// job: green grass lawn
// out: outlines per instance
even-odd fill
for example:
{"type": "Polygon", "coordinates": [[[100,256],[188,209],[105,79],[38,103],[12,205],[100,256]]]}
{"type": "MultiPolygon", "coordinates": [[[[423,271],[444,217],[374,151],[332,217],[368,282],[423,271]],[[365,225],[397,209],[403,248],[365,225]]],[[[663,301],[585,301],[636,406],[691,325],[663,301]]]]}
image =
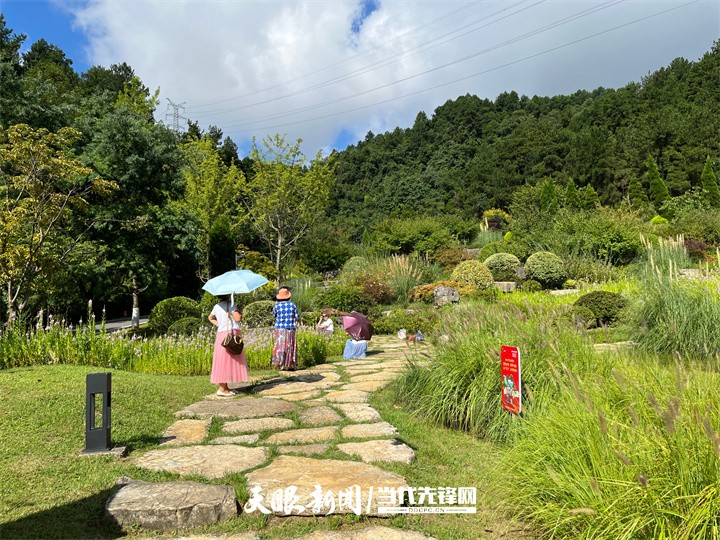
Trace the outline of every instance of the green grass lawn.
{"type": "MultiPolygon", "coordinates": [[[[167,473],[147,471],[111,457],[80,457],[79,452],[84,448],[85,396],[85,376],[98,368],[58,365],[0,370],[0,538],[113,538],[126,534],[103,516],[104,505],[115,489],[115,481],[122,475],[148,481],[162,481],[178,478],[167,473]]],[[[348,516],[331,516],[327,518],[286,518],[246,515],[203,531],[214,534],[252,530],[259,531],[262,538],[292,538],[315,530],[357,528],[376,523],[421,531],[441,539],[492,538],[504,533],[504,538],[528,538],[518,533],[523,527],[505,519],[486,490],[487,476],[497,457],[497,449],[466,434],[432,426],[408,412],[396,408],[386,392],[375,396],[374,404],[385,418],[399,429],[403,440],[416,450],[416,464],[388,467],[405,476],[412,487],[473,486],[478,487],[478,515],[399,516],[389,519],[348,516]]],[[[154,447],[159,436],[175,419],[174,412],[214,391],[207,376],[189,377],[151,375],[113,371],[112,436],[114,443],[138,450],[154,447]]],[[[244,494],[244,475],[231,475],[215,482],[233,485],[241,499],[244,494]]],[[[146,531],[129,531],[130,536],[148,536],[146,531]]]]}

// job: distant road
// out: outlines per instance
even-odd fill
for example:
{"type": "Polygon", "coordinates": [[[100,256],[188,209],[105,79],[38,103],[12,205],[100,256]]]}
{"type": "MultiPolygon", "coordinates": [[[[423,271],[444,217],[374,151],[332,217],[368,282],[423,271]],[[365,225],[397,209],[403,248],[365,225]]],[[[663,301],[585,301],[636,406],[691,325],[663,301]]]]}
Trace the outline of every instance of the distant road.
{"type": "MultiPolygon", "coordinates": [[[[125,319],[120,319],[110,320],[105,322],[105,328],[107,333],[115,332],[124,329],[132,327],[132,320],[129,318],[125,319]]],[[[140,317],[140,325],[144,324],[148,322],[148,317],[140,317]]],[[[101,324],[96,324],[96,331],[99,331],[101,327],[101,324]]]]}

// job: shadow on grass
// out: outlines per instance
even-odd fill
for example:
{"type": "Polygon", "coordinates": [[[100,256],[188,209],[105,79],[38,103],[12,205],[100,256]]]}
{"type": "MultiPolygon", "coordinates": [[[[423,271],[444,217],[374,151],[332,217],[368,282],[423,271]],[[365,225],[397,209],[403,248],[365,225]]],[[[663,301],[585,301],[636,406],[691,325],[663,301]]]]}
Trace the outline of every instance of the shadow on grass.
{"type": "Polygon", "coordinates": [[[3,540],[22,539],[73,539],[118,538],[126,535],[115,521],[105,516],[104,505],[117,488],[115,486],[85,498],[66,504],[38,512],[10,522],[0,524],[0,536],[3,540]]]}

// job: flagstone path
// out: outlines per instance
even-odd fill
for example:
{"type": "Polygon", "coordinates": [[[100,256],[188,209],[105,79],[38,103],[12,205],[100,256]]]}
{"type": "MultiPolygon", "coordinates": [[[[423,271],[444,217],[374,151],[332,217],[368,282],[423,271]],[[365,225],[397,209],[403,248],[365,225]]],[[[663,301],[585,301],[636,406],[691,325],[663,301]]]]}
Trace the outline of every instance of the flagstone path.
{"type": "MultiPolygon", "coordinates": [[[[367,403],[372,392],[386,385],[400,374],[406,362],[407,344],[392,337],[381,336],[372,339],[368,358],[321,365],[297,372],[283,372],[276,379],[240,388],[237,397],[222,398],[212,395],[177,412],[178,420],[166,430],[159,447],[132,459],[138,467],[215,479],[234,473],[245,474],[251,497],[248,503],[257,512],[272,513],[279,516],[355,513],[378,516],[378,493],[389,493],[408,485],[402,476],[381,468],[384,463],[411,463],[415,457],[414,450],[402,441],[396,428],[381,418],[379,413],[367,403]],[[212,420],[222,423],[220,436],[207,439],[212,420]]],[[[421,534],[382,527],[342,532],[342,538],[427,538],[421,534]]],[[[318,533],[303,538],[340,538],[337,533],[318,533]]],[[[219,521],[227,519],[224,512],[216,512],[219,521]]]]}

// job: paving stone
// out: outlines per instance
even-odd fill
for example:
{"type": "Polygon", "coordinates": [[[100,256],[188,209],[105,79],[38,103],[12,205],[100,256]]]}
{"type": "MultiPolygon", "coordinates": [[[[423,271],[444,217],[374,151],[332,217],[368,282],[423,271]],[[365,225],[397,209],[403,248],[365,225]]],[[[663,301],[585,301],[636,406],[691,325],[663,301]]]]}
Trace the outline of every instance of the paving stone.
{"type": "Polygon", "coordinates": [[[369,401],[370,393],[365,391],[351,390],[347,391],[343,390],[333,391],[327,393],[324,397],[325,400],[335,403],[365,403],[369,401]]]}
{"type": "Polygon", "coordinates": [[[429,537],[417,532],[381,526],[373,526],[362,529],[341,531],[317,531],[301,537],[297,540],[435,540],[435,537],[429,537]]]}
{"type": "Polygon", "coordinates": [[[270,430],[285,429],[292,428],[295,423],[291,420],[286,418],[269,417],[265,418],[253,418],[235,421],[227,422],[223,425],[223,431],[231,434],[263,431],[270,430]]]}
{"type": "Polygon", "coordinates": [[[211,444],[253,444],[259,440],[260,435],[256,433],[254,434],[232,436],[218,437],[210,441],[211,444]]]}
{"type": "Polygon", "coordinates": [[[388,436],[394,436],[398,435],[398,431],[396,427],[387,422],[376,422],[378,423],[364,424],[356,424],[348,425],[342,428],[341,432],[342,438],[366,438],[388,436]]]}
{"type": "Polygon", "coordinates": [[[346,391],[351,391],[372,392],[377,390],[389,384],[391,380],[373,380],[375,381],[354,382],[343,385],[339,390],[346,391]]]}
{"type": "Polygon", "coordinates": [[[338,403],[336,406],[342,411],[347,418],[355,422],[372,422],[381,420],[381,417],[377,410],[376,410],[369,405],[360,403],[338,403]]]}
{"type": "Polygon", "coordinates": [[[200,443],[204,441],[208,433],[211,419],[183,419],[175,422],[165,431],[160,441],[160,445],[174,446],[200,443]]]}
{"type": "Polygon", "coordinates": [[[261,540],[257,533],[251,532],[246,533],[240,533],[228,534],[224,533],[220,534],[210,534],[206,535],[204,534],[169,538],[166,536],[148,539],[148,538],[137,540],[261,540]]]}
{"type": "Polygon", "coordinates": [[[251,448],[234,445],[205,445],[153,450],[136,459],[135,464],[139,467],[151,470],[162,470],[182,475],[197,474],[212,479],[221,477],[228,473],[239,472],[258,466],[267,460],[269,454],[268,449],[263,447],[251,448]]]}
{"type": "MultiPolygon", "coordinates": [[[[297,507],[292,514],[312,515],[312,494],[319,484],[324,494],[331,490],[335,495],[336,506],[333,514],[353,513],[355,509],[338,505],[338,493],[359,486],[360,493],[359,510],[363,515],[377,515],[377,498],[373,496],[368,509],[368,496],[372,487],[373,493],[377,493],[379,488],[408,488],[407,481],[400,475],[361,462],[326,459],[318,459],[296,456],[278,456],[270,465],[253,471],[247,475],[247,482],[250,493],[257,486],[260,490],[259,494],[263,496],[265,506],[272,511],[269,501],[278,490],[285,490],[293,485],[297,490],[298,503],[306,507],[301,512],[297,507]]],[[[320,508],[320,514],[325,515],[331,508],[320,508]]],[[[276,510],[277,514],[284,515],[284,510],[276,510]]]]}
{"type": "Polygon", "coordinates": [[[107,502],[105,506],[106,513],[121,526],[135,526],[160,531],[174,531],[216,524],[231,519],[237,515],[237,505],[234,488],[227,486],[202,484],[197,482],[174,482],[152,483],[131,481],[120,488],[107,502]]]}
{"type": "Polygon", "coordinates": [[[289,394],[285,394],[274,396],[268,396],[268,397],[290,401],[296,402],[314,398],[320,396],[322,392],[321,390],[312,390],[310,391],[293,393],[289,394]]]}
{"type": "Polygon", "coordinates": [[[304,372],[312,372],[319,371],[317,372],[329,371],[333,371],[337,368],[336,364],[326,363],[322,364],[319,364],[311,367],[304,370],[304,372]]]}
{"type": "Polygon", "coordinates": [[[316,383],[310,383],[294,381],[282,384],[277,384],[258,389],[255,391],[264,396],[284,396],[288,394],[305,393],[316,392],[322,389],[336,385],[336,383],[331,381],[320,381],[316,383]]]}
{"type": "Polygon", "coordinates": [[[312,407],[305,410],[300,416],[301,423],[307,425],[313,426],[340,422],[343,418],[333,409],[326,406],[320,406],[318,407],[312,407]]]}
{"type": "Polygon", "coordinates": [[[380,366],[366,366],[352,367],[353,366],[345,368],[345,371],[352,377],[356,375],[361,374],[374,373],[379,371],[380,366]]]}
{"type": "Polygon", "coordinates": [[[294,404],[276,399],[259,397],[259,398],[248,397],[244,398],[224,398],[220,400],[207,400],[195,403],[176,413],[176,416],[195,416],[201,418],[217,417],[224,418],[252,418],[282,415],[296,409],[294,404]]]}
{"type": "Polygon", "coordinates": [[[407,445],[397,440],[376,440],[356,443],[341,443],[336,446],[341,451],[351,455],[358,455],[364,462],[368,463],[377,461],[411,463],[415,457],[414,451],[407,445]]]}
{"type": "Polygon", "coordinates": [[[338,428],[335,426],[328,426],[326,427],[297,429],[273,434],[268,437],[267,444],[279,444],[310,443],[327,441],[333,439],[338,428]]]}
{"type": "Polygon", "coordinates": [[[329,449],[329,444],[317,443],[319,444],[297,445],[290,445],[278,446],[277,449],[280,454],[298,453],[307,455],[320,454],[324,453],[329,449]]]}
{"type": "Polygon", "coordinates": [[[351,366],[366,366],[376,364],[379,362],[373,359],[356,359],[354,360],[345,360],[338,364],[344,367],[351,366]]]}
{"type": "Polygon", "coordinates": [[[398,377],[399,373],[398,371],[391,371],[388,370],[374,373],[357,375],[352,375],[350,379],[351,383],[365,382],[370,381],[388,381],[393,380],[398,377]]]}

